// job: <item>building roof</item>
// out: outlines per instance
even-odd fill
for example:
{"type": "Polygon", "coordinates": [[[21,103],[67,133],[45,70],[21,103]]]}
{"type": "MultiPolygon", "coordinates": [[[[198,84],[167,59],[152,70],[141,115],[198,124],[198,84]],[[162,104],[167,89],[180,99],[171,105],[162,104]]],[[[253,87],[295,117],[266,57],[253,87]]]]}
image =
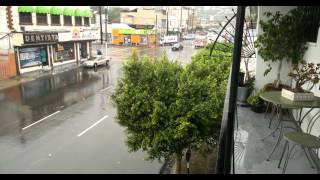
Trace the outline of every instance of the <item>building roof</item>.
{"type": "Polygon", "coordinates": [[[124,23],[112,23],[112,29],[135,29],[131,27],[124,23]]]}

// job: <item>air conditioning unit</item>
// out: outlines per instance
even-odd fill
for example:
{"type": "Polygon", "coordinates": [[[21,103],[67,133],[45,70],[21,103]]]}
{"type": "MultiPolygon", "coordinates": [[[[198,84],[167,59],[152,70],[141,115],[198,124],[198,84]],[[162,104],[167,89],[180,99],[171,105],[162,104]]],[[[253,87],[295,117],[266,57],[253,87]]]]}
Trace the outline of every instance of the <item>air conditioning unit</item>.
{"type": "Polygon", "coordinates": [[[22,32],[25,32],[25,27],[23,26],[21,26],[20,29],[22,32]]]}

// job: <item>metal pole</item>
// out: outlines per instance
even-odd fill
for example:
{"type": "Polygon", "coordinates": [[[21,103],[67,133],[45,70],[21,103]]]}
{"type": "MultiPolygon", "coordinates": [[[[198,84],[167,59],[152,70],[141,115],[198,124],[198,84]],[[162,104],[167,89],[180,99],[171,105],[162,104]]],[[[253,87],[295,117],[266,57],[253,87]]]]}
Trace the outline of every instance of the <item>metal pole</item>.
{"type": "Polygon", "coordinates": [[[108,20],[108,5],[107,8],[105,10],[105,26],[106,40],[106,46],[108,42],[108,34],[107,30],[108,20]]]}
{"type": "Polygon", "coordinates": [[[167,30],[166,35],[168,35],[169,22],[168,21],[169,8],[167,8],[167,30]]]}
{"type": "Polygon", "coordinates": [[[238,79],[240,67],[241,54],[242,42],[243,31],[245,12],[245,6],[238,6],[237,11],[236,29],[235,36],[235,40],[233,54],[233,60],[231,72],[231,76],[229,78],[229,92],[227,92],[226,101],[225,106],[227,106],[227,111],[223,115],[219,140],[218,158],[217,161],[216,172],[219,174],[229,174],[231,171],[231,165],[233,153],[232,153],[234,146],[234,141],[233,137],[234,133],[234,120],[236,104],[236,97],[237,93],[238,79]],[[229,98],[227,97],[229,93],[229,98]]]}
{"type": "Polygon", "coordinates": [[[157,18],[157,14],[156,16],[156,28],[155,41],[155,45],[157,45],[157,36],[158,38],[157,33],[157,25],[158,27],[157,18]]]}
{"type": "Polygon", "coordinates": [[[101,46],[103,44],[103,40],[102,27],[102,13],[101,15],[102,11],[101,13],[102,9],[101,11],[101,6],[99,6],[99,10],[100,22],[100,34],[101,46]]]}
{"type": "Polygon", "coordinates": [[[187,23],[187,33],[189,29],[188,30],[189,26],[190,22],[189,23],[190,19],[189,16],[190,18],[189,13],[189,8],[188,6],[188,10],[187,23]]]}
{"type": "Polygon", "coordinates": [[[180,42],[182,39],[182,10],[183,6],[181,6],[181,10],[180,23],[180,42]]]}

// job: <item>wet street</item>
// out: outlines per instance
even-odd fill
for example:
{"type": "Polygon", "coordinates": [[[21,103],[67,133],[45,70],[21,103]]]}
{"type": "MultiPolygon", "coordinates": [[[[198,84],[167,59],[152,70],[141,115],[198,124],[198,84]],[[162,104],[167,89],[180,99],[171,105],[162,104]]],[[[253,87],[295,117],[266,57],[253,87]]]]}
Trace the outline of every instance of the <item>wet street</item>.
{"type": "Polygon", "coordinates": [[[109,68],[104,66],[99,67],[98,70],[80,68],[28,82],[0,91],[0,173],[158,173],[163,163],[156,160],[152,162],[144,160],[145,152],[140,152],[129,153],[125,141],[124,128],[119,125],[114,118],[116,111],[109,98],[113,91],[118,77],[120,76],[123,59],[130,55],[133,49],[136,49],[139,55],[160,56],[165,49],[170,59],[175,59],[184,64],[189,63],[192,55],[195,51],[190,42],[183,42],[184,50],[172,52],[170,46],[162,47],[139,48],[127,47],[108,47],[108,56],[112,57],[109,68]]]}

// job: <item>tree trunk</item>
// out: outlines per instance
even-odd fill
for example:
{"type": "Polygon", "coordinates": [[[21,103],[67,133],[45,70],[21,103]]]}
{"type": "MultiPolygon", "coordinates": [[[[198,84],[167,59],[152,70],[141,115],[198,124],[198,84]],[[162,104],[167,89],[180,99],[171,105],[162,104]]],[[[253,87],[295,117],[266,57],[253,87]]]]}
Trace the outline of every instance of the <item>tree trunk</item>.
{"type": "Polygon", "coordinates": [[[182,159],[182,155],[176,154],[176,174],[181,174],[181,169],[182,159]]]}
{"type": "Polygon", "coordinates": [[[277,78],[275,82],[275,87],[278,88],[279,88],[280,82],[281,84],[280,76],[282,65],[282,61],[280,61],[279,64],[278,69],[277,78]]]}

